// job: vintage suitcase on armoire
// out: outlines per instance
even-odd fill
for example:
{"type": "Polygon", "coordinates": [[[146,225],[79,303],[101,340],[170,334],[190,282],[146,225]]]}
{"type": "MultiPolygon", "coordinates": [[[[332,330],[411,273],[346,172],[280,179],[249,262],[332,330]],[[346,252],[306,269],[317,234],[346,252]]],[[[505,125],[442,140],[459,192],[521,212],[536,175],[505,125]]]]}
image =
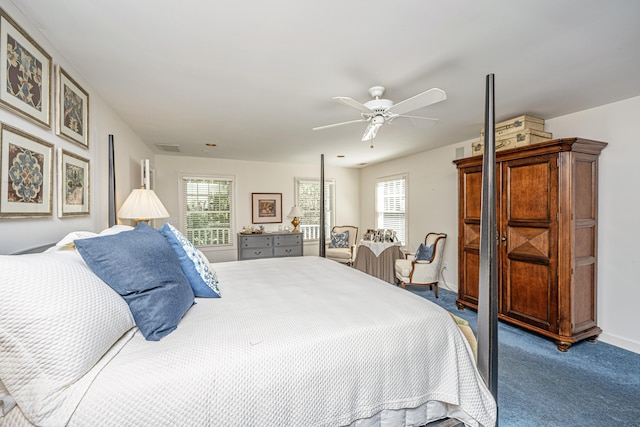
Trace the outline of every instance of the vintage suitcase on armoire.
{"type": "MultiPolygon", "coordinates": [[[[543,142],[525,147],[496,152],[497,209],[499,297],[499,319],[554,339],[560,351],[567,351],[572,344],[583,339],[595,340],[602,330],[597,326],[597,232],[598,156],[607,143],[577,138],[566,138],[543,142]]],[[[481,195],[482,181],[482,155],[453,161],[458,168],[459,186],[459,273],[457,305],[461,309],[467,306],[477,310],[481,195]]]]}

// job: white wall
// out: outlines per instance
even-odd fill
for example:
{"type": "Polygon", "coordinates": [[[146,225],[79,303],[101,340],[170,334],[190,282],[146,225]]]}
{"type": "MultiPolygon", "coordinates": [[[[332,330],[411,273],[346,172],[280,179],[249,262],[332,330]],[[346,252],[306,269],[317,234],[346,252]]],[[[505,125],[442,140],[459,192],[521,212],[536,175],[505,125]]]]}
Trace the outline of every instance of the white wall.
{"type": "MultiPolygon", "coordinates": [[[[545,130],[553,133],[554,138],[572,137],[576,136],[608,142],[600,157],[599,165],[598,323],[603,330],[600,340],[640,353],[640,331],[635,320],[636,305],[640,298],[640,288],[634,265],[636,256],[634,249],[640,236],[635,220],[640,204],[640,192],[636,187],[640,180],[640,168],[637,163],[640,153],[636,124],[640,113],[640,96],[630,99],[546,121],[545,130]]],[[[465,147],[465,155],[470,155],[470,141],[367,167],[361,171],[361,213],[360,222],[362,227],[369,228],[374,225],[374,191],[376,178],[408,172],[409,197],[408,213],[409,221],[408,248],[414,250],[429,230],[448,233],[444,262],[450,266],[443,272],[448,286],[457,291],[457,173],[453,162],[456,147],[465,147]]]]}
{"type": "MultiPolygon", "coordinates": [[[[10,2],[1,1],[2,8],[52,57],[53,64],[60,64],[89,94],[89,150],[55,135],[54,127],[47,129],[32,122],[4,108],[0,108],[0,121],[23,131],[80,156],[90,160],[90,216],[57,218],[57,203],[56,193],[58,183],[56,169],[54,162],[54,183],[53,216],[41,218],[0,218],[0,254],[6,254],[60,240],[66,233],[77,230],[100,231],[108,226],[108,135],[113,133],[115,143],[117,190],[116,198],[118,206],[123,202],[132,188],[139,186],[139,159],[152,157],[152,153],[131,130],[127,125],[103,100],[93,89],[37,30],[10,2]]],[[[52,96],[52,108],[55,107],[52,96]]]]}
{"type": "MultiPolygon", "coordinates": [[[[181,175],[215,175],[236,176],[236,214],[234,218],[237,232],[244,226],[251,225],[251,193],[282,193],[283,225],[291,225],[286,215],[294,204],[294,181],[295,177],[306,178],[320,178],[320,158],[317,165],[304,165],[216,159],[159,155],[155,157],[156,173],[156,192],[171,215],[170,221],[180,230],[184,231],[180,219],[179,183],[181,175]]],[[[336,225],[349,224],[358,225],[359,215],[359,169],[327,167],[325,171],[325,179],[336,179],[336,225]]],[[[235,245],[230,248],[201,248],[212,262],[237,260],[237,249],[235,245]]],[[[318,255],[318,244],[309,242],[304,245],[304,255],[318,255]]],[[[276,231],[279,224],[267,224],[264,228],[268,231],[276,231]]]]}

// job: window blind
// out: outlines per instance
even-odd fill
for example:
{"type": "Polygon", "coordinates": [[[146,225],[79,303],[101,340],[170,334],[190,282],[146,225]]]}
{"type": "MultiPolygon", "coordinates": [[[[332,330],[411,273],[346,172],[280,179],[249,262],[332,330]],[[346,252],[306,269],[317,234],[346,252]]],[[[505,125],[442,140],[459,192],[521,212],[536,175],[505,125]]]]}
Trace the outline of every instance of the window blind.
{"type": "Polygon", "coordinates": [[[183,227],[187,239],[197,246],[220,246],[233,244],[232,236],[234,235],[232,222],[233,214],[233,194],[234,180],[230,177],[182,177],[183,227]]]}
{"type": "Polygon", "coordinates": [[[377,228],[382,228],[391,229],[395,231],[398,238],[403,245],[406,243],[406,197],[406,175],[379,179],[376,184],[376,222],[377,228]]]}

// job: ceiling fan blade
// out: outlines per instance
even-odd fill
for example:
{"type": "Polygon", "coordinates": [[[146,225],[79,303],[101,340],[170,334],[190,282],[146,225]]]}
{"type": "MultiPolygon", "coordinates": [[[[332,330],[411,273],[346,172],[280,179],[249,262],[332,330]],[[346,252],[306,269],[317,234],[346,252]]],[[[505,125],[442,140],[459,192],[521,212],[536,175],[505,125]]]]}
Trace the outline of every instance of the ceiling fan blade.
{"type": "Polygon", "coordinates": [[[363,104],[351,98],[347,97],[334,97],[333,99],[353,108],[357,109],[362,112],[370,114],[374,112],[369,108],[367,107],[363,104]]]}
{"type": "Polygon", "coordinates": [[[396,103],[387,110],[391,113],[400,115],[406,113],[443,101],[447,98],[446,92],[438,88],[433,88],[405,100],[396,103]]]}
{"type": "Polygon", "coordinates": [[[367,119],[358,119],[356,120],[355,120],[344,122],[327,125],[312,128],[312,130],[322,130],[326,129],[340,126],[355,123],[370,121],[367,119]]]}
{"type": "Polygon", "coordinates": [[[378,130],[382,125],[382,123],[370,123],[367,127],[364,134],[363,133],[362,141],[368,141],[373,139],[376,135],[378,130]]]}
{"type": "Polygon", "coordinates": [[[396,117],[401,117],[405,118],[414,119],[426,120],[433,121],[437,121],[440,119],[436,118],[426,117],[419,116],[403,115],[399,115],[396,117]]]}

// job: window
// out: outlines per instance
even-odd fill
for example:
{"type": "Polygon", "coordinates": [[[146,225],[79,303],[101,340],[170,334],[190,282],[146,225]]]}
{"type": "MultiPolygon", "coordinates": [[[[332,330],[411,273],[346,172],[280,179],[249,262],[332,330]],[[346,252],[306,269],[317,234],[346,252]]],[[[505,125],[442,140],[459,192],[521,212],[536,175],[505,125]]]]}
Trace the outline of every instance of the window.
{"type": "Polygon", "coordinates": [[[208,177],[204,176],[194,177],[182,176],[183,225],[187,239],[197,246],[224,246],[233,244],[233,207],[234,179],[230,177],[208,177]]]}
{"type": "Polygon", "coordinates": [[[406,175],[396,176],[378,179],[376,185],[376,224],[377,228],[382,228],[391,229],[395,231],[398,238],[404,246],[406,242],[406,185],[406,175]]]}
{"type": "MultiPolygon", "coordinates": [[[[295,178],[295,203],[301,210],[303,214],[299,228],[303,234],[305,240],[318,240],[320,235],[320,179],[309,179],[295,178]]],[[[325,236],[329,236],[332,227],[335,221],[335,181],[325,179],[325,236]]]]}

